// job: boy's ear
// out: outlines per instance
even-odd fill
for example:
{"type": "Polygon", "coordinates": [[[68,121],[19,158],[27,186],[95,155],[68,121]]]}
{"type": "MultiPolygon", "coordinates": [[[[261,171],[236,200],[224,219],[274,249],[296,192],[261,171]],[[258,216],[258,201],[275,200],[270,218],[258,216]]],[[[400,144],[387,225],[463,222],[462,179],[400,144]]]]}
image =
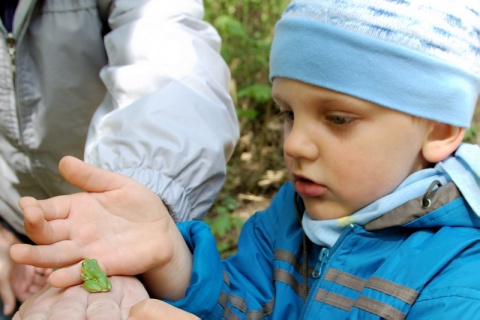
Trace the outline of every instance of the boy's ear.
{"type": "Polygon", "coordinates": [[[430,163],[437,163],[443,160],[455,151],[463,140],[466,129],[464,128],[438,122],[432,121],[431,124],[429,133],[428,133],[422,149],[422,153],[426,161],[430,163]]]}

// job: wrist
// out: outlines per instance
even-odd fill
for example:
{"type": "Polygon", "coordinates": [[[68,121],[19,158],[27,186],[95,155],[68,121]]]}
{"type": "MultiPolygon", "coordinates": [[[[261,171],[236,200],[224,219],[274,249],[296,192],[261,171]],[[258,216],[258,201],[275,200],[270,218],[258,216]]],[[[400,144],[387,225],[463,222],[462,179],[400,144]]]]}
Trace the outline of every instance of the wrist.
{"type": "Polygon", "coordinates": [[[190,284],[191,273],[192,273],[193,258],[192,254],[183,240],[180,235],[180,241],[176,241],[173,255],[171,260],[166,264],[155,267],[141,275],[141,278],[145,285],[151,297],[162,299],[166,299],[174,301],[178,300],[184,297],[187,289],[190,284]]]}

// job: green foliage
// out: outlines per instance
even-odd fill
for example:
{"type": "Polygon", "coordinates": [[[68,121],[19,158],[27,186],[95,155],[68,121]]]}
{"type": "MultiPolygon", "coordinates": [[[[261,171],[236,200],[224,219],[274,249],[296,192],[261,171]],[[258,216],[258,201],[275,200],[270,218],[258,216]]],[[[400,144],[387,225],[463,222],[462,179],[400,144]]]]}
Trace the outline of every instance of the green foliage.
{"type": "Polygon", "coordinates": [[[223,40],[222,51],[222,56],[228,64],[232,73],[233,89],[232,95],[236,100],[238,108],[244,108],[261,109],[262,104],[271,99],[269,87],[268,71],[269,53],[272,40],[274,26],[286,4],[287,0],[276,1],[268,0],[218,0],[205,2],[206,14],[206,20],[211,22],[219,32],[223,40]]]}
{"type": "Polygon", "coordinates": [[[217,239],[217,248],[222,256],[228,256],[236,250],[236,243],[239,230],[242,228],[244,221],[231,213],[237,208],[238,203],[232,196],[227,196],[216,203],[212,211],[205,219],[205,222],[209,224],[212,232],[217,239]]]}
{"type": "Polygon", "coordinates": [[[275,26],[289,0],[217,0],[215,1],[205,1],[205,19],[214,25],[222,38],[222,55],[229,66],[232,76],[231,94],[237,108],[237,114],[239,118],[243,142],[238,145],[230,162],[234,175],[236,168],[243,168],[241,179],[234,180],[238,192],[264,193],[266,189],[258,186],[257,183],[265,173],[267,169],[278,170],[283,167],[283,162],[278,154],[281,138],[281,131],[278,127],[272,126],[272,116],[274,112],[271,96],[271,84],[269,80],[269,54],[275,26]],[[253,165],[242,160],[242,154],[244,159],[247,154],[253,165]]]}
{"type": "Polygon", "coordinates": [[[235,227],[242,226],[243,222],[237,218],[230,215],[237,206],[237,201],[233,198],[228,196],[215,206],[213,210],[215,214],[215,218],[213,219],[207,217],[206,220],[209,224],[211,228],[213,234],[217,236],[222,237],[229,231],[230,231],[235,227]]]}
{"type": "Polygon", "coordinates": [[[271,87],[266,85],[254,84],[255,85],[248,86],[240,90],[239,90],[237,94],[238,98],[251,98],[257,102],[260,103],[267,103],[271,98],[271,87]]]}
{"type": "Polygon", "coordinates": [[[477,124],[475,123],[473,123],[470,128],[466,131],[465,136],[463,140],[464,142],[473,143],[477,143],[477,138],[479,129],[477,124]]]}
{"type": "Polygon", "coordinates": [[[479,133],[480,121],[480,100],[478,100],[474,115],[473,120],[470,127],[466,132],[463,141],[469,143],[478,144],[480,141],[479,133]]]}
{"type": "Polygon", "coordinates": [[[267,170],[278,170],[283,167],[283,161],[279,152],[279,142],[281,138],[281,130],[271,126],[273,110],[269,75],[269,55],[273,34],[274,26],[289,0],[217,0],[215,1],[205,1],[205,17],[218,31],[222,39],[221,53],[230,68],[232,77],[230,91],[237,109],[242,135],[241,139],[229,164],[229,171],[225,185],[214,206],[205,219],[217,239],[219,249],[223,256],[227,256],[235,251],[237,237],[244,220],[231,213],[238,207],[237,194],[243,193],[266,194],[271,193],[273,189],[266,186],[259,186],[258,181],[265,175],[267,170]]]}

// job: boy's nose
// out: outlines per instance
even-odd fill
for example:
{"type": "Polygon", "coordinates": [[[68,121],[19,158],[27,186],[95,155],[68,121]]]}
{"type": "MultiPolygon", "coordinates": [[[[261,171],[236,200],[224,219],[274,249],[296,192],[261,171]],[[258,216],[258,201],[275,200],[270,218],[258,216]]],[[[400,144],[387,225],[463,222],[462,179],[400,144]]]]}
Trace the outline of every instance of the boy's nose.
{"type": "Polygon", "coordinates": [[[294,158],[302,158],[313,161],[317,158],[319,153],[317,144],[315,142],[317,137],[315,137],[311,134],[304,128],[299,128],[299,126],[294,126],[290,131],[285,133],[284,142],[284,153],[288,156],[294,158]]]}

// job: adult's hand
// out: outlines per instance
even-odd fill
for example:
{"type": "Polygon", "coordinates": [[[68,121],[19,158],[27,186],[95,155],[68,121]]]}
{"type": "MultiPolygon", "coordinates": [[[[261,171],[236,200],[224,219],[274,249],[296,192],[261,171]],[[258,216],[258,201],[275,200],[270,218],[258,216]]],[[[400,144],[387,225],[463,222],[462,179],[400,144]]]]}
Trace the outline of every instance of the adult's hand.
{"type": "Polygon", "coordinates": [[[11,246],[19,241],[12,232],[0,225],[0,297],[3,303],[3,313],[7,315],[12,313],[18,300],[22,302],[41,289],[46,285],[48,274],[52,271],[42,268],[38,268],[28,265],[17,264],[10,259],[9,251],[11,246]]]}
{"type": "Polygon", "coordinates": [[[8,231],[2,226],[0,224],[0,296],[2,300],[4,308],[3,311],[4,314],[10,314],[12,313],[16,303],[16,300],[10,280],[13,268],[14,262],[10,258],[9,254],[9,250],[12,244],[18,242],[12,233],[8,231]]]}
{"type": "Polygon", "coordinates": [[[152,299],[146,299],[133,306],[130,310],[128,320],[157,320],[161,319],[190,320],[198,320],[201,319],[192,314],[182,310],[174,307],[160,300],[152,299]]]}
{"type": "Polygon", "coordinates": [[[143,300],[148,299],[148,295],[142,283],[134,277],[115,276],[111,277],[112,286],[112,290],[108,292],[96,293],[89,293],[79,285],[61,289],[48,286],[33,296],[21,305],[20,309],[14,316],[13,320],[82,320],[86,319],[93,320],[122,320],[127,318],[130,308],[134,305],[143,300]]]}

